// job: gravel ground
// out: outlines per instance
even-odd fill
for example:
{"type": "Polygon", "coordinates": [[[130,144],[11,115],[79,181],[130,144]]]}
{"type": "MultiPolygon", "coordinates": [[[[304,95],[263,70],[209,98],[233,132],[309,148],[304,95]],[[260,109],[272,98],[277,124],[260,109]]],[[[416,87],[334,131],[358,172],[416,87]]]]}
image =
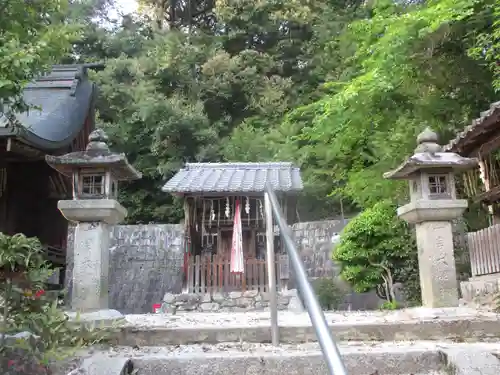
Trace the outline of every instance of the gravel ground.
{"type": "MultiPolygon", "coordinates": [[[[138,327],[168,327],[172,328],[201,327],[243,327],[270,326],[269,312],[245,312],[243,313],[180,313],[176,315],[164,314],[150,314],[130,315],[126,316],[127,325],[138,327]]],[[[500,319],[500,315],[491,312],[478,310],[465,307],[455,308],[438,309],[420,308],[408,309],[393,311],[366,311],[344,312],[326,312],[325,316],[328,323],[347,324],[380,323],[429,320],[436,319],[444,320],[457,319],[500,319]]],[[[279,312],[278,319],[280,326],[310,326],[311,322],[307,313],[279,312]]]]}

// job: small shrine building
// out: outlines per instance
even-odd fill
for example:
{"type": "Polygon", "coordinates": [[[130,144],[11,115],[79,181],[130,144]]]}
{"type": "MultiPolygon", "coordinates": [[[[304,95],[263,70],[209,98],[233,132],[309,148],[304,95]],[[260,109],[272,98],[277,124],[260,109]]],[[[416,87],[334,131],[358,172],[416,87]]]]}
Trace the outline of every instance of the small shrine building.
{"type": "MultiPolygon", "coordinates": [[[[264,203],[264,192],[266,183],[270,183],[277,195],[287,222],[292,225],[297,219],[296,205],[298,194],[303,188],[300,170],[291,163],[188,163],[163,186],[162,190],[182,197],[184,201],[185,252],[184,271],[184,292],[202,294],[209,293],[254,290],[265,292],[268,288],[266,264],[266,237],[264,203]],[[231,255],[236,207],[239,206],[242,238],[243,264],[242,272],[231,272],[231,255]]],[[[285,288],[288,280],[288,260],[277,229],[275,226],[274,248],[276,256],[277,287],[285,288]]]]}
{"type": "Polygon", "coordinates": [[[492,103],[488,110],[481,113],[479,118],[477,118],[444,147],[444,151],[455,152],[462,156],[467,157],[477,158],[479,163],[479,168],[472,170],[465,175],[463,183],[465,194],[475,202],[480,202],[489,208],[493,223],[500,223],[500,109],[500,102],[492,103]]]}

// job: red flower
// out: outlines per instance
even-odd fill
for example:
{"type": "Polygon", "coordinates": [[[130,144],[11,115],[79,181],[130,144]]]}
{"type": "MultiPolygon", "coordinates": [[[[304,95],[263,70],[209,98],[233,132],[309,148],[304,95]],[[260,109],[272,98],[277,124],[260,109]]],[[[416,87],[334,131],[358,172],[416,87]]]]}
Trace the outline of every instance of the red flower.
{"type": "Polygon", "coordinates": [[[14,360],[9,360],[8,363],[8,368],[10,368],[10,367],[14,366],[15,362],[14,360]]]}
{"type": "Polygon", "coordinates": [[[46,293],[45,292],[44,290],[40,290],[35,293],[35,297],[38,298],[46,293]]]}

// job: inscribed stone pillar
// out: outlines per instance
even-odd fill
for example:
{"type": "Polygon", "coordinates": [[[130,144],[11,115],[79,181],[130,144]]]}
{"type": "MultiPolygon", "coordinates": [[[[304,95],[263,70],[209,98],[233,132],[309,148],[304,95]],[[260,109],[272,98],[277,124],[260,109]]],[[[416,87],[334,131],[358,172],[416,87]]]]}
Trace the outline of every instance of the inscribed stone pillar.
{"type": "Polygon", "coordinates": [[[431,307],[444,307],[457,306],[458,302],[458,287],[457,283],[453,244],[452,226],[451,222],[445,221],[430,221],[415,224],[416,229],[419,267],[420,280],[423,305],[431,307]]]}
{"type": "Polygon", "coordinates": [[[109,270],[109,241],[110,233],[108,224],[103,222],[83,222],[78,224],[75,230],[74,262],[73,275],[73,285],[71,303],[73,309],[79,311],[86,311],[109,309],[108,294],[109,270]]]}
{"type": "Polygon", "coordinates": [[[418,145],[413,156],[409,158],[395,170],[384,174],[384,178],[409,180],[411,202],[398,209],[398,216],[411,224],[415,224],[418,253],[419,272],[423,306],[435,308],[458,306],[458,285],[455,265],[452,221],[461,216],[463,212],[467,207],[467,200],[457,199],[454,176],[455,170],[464,170],[472,168],[477,165],[477,160],[462,157],[458,154],[442,152],[442,148],[438,143],[438,135],[427,128],[417,138],[418,145]]]}

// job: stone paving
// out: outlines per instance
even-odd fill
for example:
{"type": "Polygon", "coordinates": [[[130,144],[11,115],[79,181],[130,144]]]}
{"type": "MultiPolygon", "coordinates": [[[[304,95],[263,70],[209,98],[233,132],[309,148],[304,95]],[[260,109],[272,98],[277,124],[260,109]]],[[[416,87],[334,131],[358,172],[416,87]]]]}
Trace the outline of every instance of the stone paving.
{"type": "MultiPolygon", "coordinates": [[[[341,341],[397,341],[420,340],[452,340],[456,342],[496,341],[500,339],[500,315],[486,311],[479,311],[467,308],[451,308],[435,309],[418,308],[396,311],[336,312],[325,312],[326,320],[335,337],[341,341]]],[[[133,315],[125,316],[124,325],[113,341],[116,345],[145,346],[180,345],[208,343],[239,342],[260,343],[271,342],[269,312],[248,312],[246,313],[189,313],[174,315],[163,314],[133,315]]],[[[307,314],[284,311],[278,314],[279,334],[281,343],[295,344],[317,341],[317,336],[307,314]]]]}
{"type": "MultiPolygon", "coordinates": [[[[269,312],[224,313],[197,313],[126,315],[123,321],[124,326],[116,338],[115,346],[94,348],[89,352],[81,354],[81,367],[101,369],[105,363],[124,364],[130,359],[140,375],[180,375],[188,373],[196,373],[200,375],[232,375],[239,373],[258,375],[280,375],[327,374],[324,359],[307,313],[279,312],[280,343],[278,347],[270,345],[270,328],[269,312]]],[[[350,375],[404,375],[413,374],[428,375],[449,374],[448,364],[456,366],[454,375],[498,375],[500,371],[500,362],[495,355],[500,354],[500,315],[490,312],[461,307],[437,309],[419,308],[394,311],[384,311],[326,312],[325,316],[339,344],[340,350],[350,375]]]]}
{"type": "MultiPolygon", "coordinates": [[[[363,311],[341,312],[326,312],[325,316],[328,323],[333,324],[357,324],[396,323],[432,320],[478,319],[485,320],[500,320],[500,315],[492,312],[477,310],[465,307],[445,308],[440,309],[418,308],[390,311],[363,311]]],[[[165,314],[153,314],[125,315],[127,325],[137,327],[161,327],[176,328],[211,327],[221,328],[238,327],[255,327],[270,326],[270,312],[221,313],[202,313],[188,312],[175,315],[165,314]]],[[[279,326],[311,326],[311,322],[307,313],[298,313],[283,311],[278,314],[279,326]]]]}

